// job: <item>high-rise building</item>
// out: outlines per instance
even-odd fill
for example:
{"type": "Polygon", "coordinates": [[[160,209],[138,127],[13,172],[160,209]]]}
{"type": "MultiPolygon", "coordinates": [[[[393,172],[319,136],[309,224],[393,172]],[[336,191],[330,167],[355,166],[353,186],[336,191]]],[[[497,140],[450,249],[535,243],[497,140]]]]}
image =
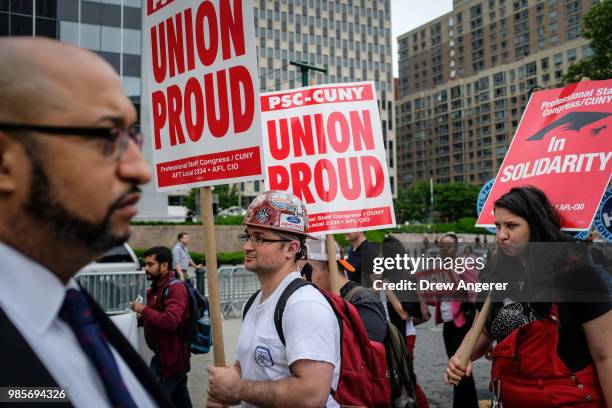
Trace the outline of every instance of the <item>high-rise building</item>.
{"type": "Polygon", "coordinates": [[[585,39],[580,36],[581,18],[598,0],[454,0],[453,11],[398,37],[399,95],[396,106],[398,151],[398,184],[405,188],[416,181],[432,179],[437,182],[459,181],[479,185],[496,175],[523,113],[530,91],[539,88],[552,88],[562,85],[562,78],[571,64],[592,54],[585,39]]]}
{"type": "MultiPolygon", "coordinates": [[[[364,81],[375,81],[389,168],[392,190],[395,195],[396,188],[395,161],[395,132],[392,63],[391,26],[391,0],[380,1],[376,0],[253,0],[261,91],[273,91],[289,89],[302,86],[301,75],[298,68],[288,63],[293,60],[327,68],[327,74],[312,71],[309,76],[309,84],[319,84],[364,81]]],[[[263,190],[263,180],[239,184],[241,194],[247,201],[263,190]]]]}
{"type": "Polygon", "coordinates": [[[141,18],[140,0],[106,0],[102,1],[68,0],[0,0],[0,36],[42,36],[54,38],[63,42],[72,43],[97,53],[109,62],[120,75],[126,92],[134,102],[139,103],[140,90],[141,18]]]}

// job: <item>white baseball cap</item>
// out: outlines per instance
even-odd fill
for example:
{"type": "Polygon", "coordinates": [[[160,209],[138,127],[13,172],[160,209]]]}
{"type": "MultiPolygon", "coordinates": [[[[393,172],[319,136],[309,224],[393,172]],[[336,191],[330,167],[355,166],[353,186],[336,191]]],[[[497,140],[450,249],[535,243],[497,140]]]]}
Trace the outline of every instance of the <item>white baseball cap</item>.
{"type": "MultiPolygon", "coordinates": [[[[326,246],[326,239],[310,239],[306,241],[307,254],[306,255],[306,260],[328,261],[327,251],[326,246]]],[[[355,272],[355,268],[348,262],[344,259],[344,255],[342,250],[336,241],[334,240],[335,245],[336,249],[336,258],[339,264],[343,266],[347,271],[351,272],[355,272]]]]}

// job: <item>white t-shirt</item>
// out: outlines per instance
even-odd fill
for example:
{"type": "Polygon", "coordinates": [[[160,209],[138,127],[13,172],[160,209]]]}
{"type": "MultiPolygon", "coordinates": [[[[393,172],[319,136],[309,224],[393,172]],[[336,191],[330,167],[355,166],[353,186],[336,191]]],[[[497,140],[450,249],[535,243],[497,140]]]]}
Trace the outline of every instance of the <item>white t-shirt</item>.
{"type": "MultiPolygon", "coordinates": [[[[319,291],[310,285],[299,289],[290,296],[286,304],[282,320],[283,333],[287,344],[285,348],[278,336],[274,323],[274,313],[279,297],[290,282],[301,276],[297,271],[289,274],[262,304],[260,291],[242,323],[238,340],[236,356],[241,366],[243,379],[258,381],[275,381],[291,376],[289,366],[297,360],[307,360],[327,362],[334,365],[332,388],[337,389],[340,365],[340,334],[338,322],[330,305],[319,291]]],[[[328,408],[339,407],[330,394],[326,406],[328,408]]],[[[242,401],[243,408],[256,406],[242,401]]]]}

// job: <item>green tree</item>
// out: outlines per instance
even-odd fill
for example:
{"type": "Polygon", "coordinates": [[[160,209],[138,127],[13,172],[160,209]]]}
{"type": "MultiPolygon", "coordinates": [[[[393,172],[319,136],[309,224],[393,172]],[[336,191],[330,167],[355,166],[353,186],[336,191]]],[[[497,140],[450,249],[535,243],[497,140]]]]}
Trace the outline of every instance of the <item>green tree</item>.
{"type": "Polygon", "coordinates": [[[398,214],[398,219],[402,220],[398,222],[412,221],[413,220],[424,221],[428,219],[430,211],[430,189],[429,182],[425,181],[421,181],[412,185],[406,190],[400,189],[398,192],[398,197],[395,201],[396,214],[398,214]]]}
{"type": "Polygon", "coordinates": [[[397,197],[394,201],[394,207],[396,216],[396,220],[398,224],[402,224],[406,221],[408,221],[411,219],[408,208],[407,203],[407,190],[399,186],[398,187],[397,197]]]}
{"type": "Polygon", "coordinates": [[[214,193],[217,194],[219,202],[219,208],[224,209],[229,207],[238,205],[238,189],[236,184],[229,185],[225,184],[223,185],[219,185],[214,187],[214,193]]]}
{"type": "Polygon", "coordinates": [[[594,6],[584,15],[582,23],[582,36],[590,41],[589,45],[593,53],[591,57],[583,59],[570,67],[567,74],[563,77],[566,83],[572,83],[580,81],[584,76],[594,80],[612,79],[612,0],[602,0],[594,6]]]}
{"type": "Polygon", "coordinates": [[[195,189],[191,189],[190,193],[184,198],[183,205],[190,210],[195,214],[196,212],[196,195],[200,193],[198,188],[193,188],[195,189]]]}
{"type": "Polygon", "coordinates": [[[452,182],[438,185],[434,190],[434,208],[439,214],[440,218],[446,222],[450,222],[455,221],[463,217],[472,217],[476,215],[476,203],[480,187],[457,182],[452,182]]]}

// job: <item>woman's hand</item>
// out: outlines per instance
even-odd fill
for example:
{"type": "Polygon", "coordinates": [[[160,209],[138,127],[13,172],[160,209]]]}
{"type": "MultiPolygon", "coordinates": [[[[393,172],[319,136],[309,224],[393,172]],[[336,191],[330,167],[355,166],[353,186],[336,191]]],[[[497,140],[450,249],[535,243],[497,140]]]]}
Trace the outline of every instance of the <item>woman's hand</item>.
{"type": "Polygon", "coordinates": [[[458,385],[462,378],[466,376],[471,376],[472,370],[472,362],[470,361],[468,362],[466,367],[461,364],[459,356],[456,354],[449,360],[447,369],[445,375],[444,379],[446,384],[451,384],[458,385]]]}

